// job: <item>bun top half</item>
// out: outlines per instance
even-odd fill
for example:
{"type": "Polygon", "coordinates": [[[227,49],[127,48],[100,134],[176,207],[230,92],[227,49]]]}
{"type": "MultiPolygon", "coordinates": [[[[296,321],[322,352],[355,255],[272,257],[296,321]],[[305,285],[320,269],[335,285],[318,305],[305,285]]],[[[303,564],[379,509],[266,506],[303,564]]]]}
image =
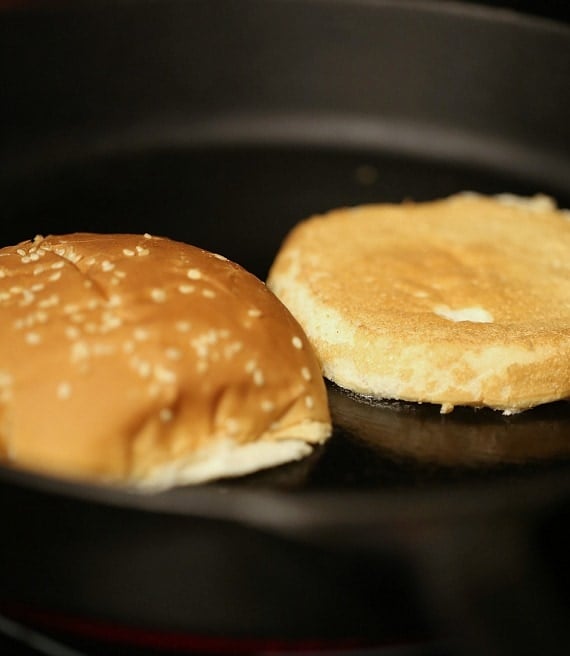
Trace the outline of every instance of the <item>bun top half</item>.
{"type": "Polygon", "coordinates": [[[164,238],[142,235],[74,234],[42,237],[0,250],[0,461],[19,467],[66,477],[163,487],[246,473],[301,457],[330,434],[330,420],[325,389],[316,358],[299,324],[263,283],[236,264],[219,255],[164,238]]]}

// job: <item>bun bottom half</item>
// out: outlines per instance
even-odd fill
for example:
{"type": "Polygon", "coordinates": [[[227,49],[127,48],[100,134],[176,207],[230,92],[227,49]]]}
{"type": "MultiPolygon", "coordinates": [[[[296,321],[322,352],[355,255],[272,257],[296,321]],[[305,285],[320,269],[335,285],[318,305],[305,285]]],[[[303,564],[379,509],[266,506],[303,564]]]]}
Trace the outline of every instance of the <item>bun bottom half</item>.
{"type": "Polygon", "coordinates": [[[486,406],[511,414],[548,402],[570,397],[570,219],[543,196],[528,200],[507,195],[491,198],[473,194],[461,194],[434,202],[366,206],[336,210],[300,223],[287,237],[270,270],[268,285],[301,323],[315,349],[324,376],[340,386],[366,396],[439,404],[445,413],[457,405],[486,406]]]}

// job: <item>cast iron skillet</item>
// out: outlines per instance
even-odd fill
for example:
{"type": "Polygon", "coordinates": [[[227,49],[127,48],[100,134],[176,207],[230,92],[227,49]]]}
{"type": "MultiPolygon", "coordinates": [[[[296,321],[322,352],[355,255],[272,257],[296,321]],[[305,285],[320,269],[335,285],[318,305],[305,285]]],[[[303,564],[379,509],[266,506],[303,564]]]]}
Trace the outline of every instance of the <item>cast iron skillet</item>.
{"type": "MultiPolygon", "coordinates": [[[[300,218],[334,207],[366,202],[437,198],[466,188],[483,192],[546,193],[570,207],[569,27],[561,23],[465,3],[373,0],[94,1],[46,4],[0,12],[2,243],[12,243],[38,233],[150,231],[222,252],[263,278],[284,235],[300,218]]],[[[65,482],[0,468],[0,601],[5,613],[101,635],[100,626],[150,631],[162,649],[185,649],[187,635],[242,640],[243,651],[265,645],[370,643],[384,645],[449,639],[452,652],[480,654],[560,654],[568,652],[568,575],[563,568],[568,550],[570,406],[562,401],[510,419],[489,411],[461,409],[446,417],[429,405],[369,402],[329,386],[335,430],[332,440],[307,460],[249,477],[150,496],[65,482]]]]}

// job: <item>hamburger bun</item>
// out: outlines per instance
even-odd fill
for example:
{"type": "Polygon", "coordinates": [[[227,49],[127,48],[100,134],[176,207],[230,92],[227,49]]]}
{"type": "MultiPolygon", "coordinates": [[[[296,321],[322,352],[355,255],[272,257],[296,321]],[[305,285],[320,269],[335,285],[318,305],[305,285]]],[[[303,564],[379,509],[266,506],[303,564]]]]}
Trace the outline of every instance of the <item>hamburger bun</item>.
{"type": "Polygon", "coordinates": [[[325,376],[340,386],[371,397],[441,404],[442,413],[451,411],[455,405],[485,406],[511,413],[570,396],[570,223],[567,212],[558,211],[551,200],[543,196],[524,200],[511,195],[490,197],[466,193],[433,202],[373,205],[339,210],[301,222],[287,237],[270,271],[268,285],[301,323],[313,345],[325,376]]]}
{"type": "Polygon", "coordinates": [[[311,445],[325,441],[331,430],[325,386],[314,354],[300,326],[262,282],[224,257],[164,238],[142,235],[72,234],[37,238],[0,250],[0,461],[11,466],[59,476],[157,489],[243,474],[303,457],[311,451],[311,445]]]}

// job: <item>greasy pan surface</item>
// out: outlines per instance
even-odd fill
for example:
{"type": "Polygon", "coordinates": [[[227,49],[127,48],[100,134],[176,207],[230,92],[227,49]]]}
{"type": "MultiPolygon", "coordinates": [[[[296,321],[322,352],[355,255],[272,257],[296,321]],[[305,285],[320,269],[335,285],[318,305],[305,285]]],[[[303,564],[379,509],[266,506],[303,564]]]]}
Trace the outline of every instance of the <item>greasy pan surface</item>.
{"type": "MultiPolygon", "coordinates": [[[[1,65],[5,100],[0,106],[3,142],[0,152],[1,242],[7,244],[42,233],[149,231],[221,252],[263,278],[284,235],[299,219],[333,207],[367,202],[434,199],[466,188],[483,192],[548,193],[570,208],[569,29],[554,23],[450,3],[285,1],[268,2],[209,2],[85,3],[72,8],[0,14],[0,41],[11,54],[12,66],[1,65]]],[[[151,496],[61,482],[0,468],[0,510],[11,528],[0,544],[1,603],[24,604],[131,624],[212,634],[353,637],[357,635],[387,641],[431,636],[433,627],[453,628],[490,653],[562,653],[569,581],[558,570],[568,546],[564,531],[570,491],[570,403],[561,402],[508,418],[486,410],[461,409],[442,417],[437,407],[360,400],[331,385],[329,391],[335,429],[332,439],[307,460],[245,478],[151,496]],[[535,616],[532,627],[520,619],[535,616]]]]}

